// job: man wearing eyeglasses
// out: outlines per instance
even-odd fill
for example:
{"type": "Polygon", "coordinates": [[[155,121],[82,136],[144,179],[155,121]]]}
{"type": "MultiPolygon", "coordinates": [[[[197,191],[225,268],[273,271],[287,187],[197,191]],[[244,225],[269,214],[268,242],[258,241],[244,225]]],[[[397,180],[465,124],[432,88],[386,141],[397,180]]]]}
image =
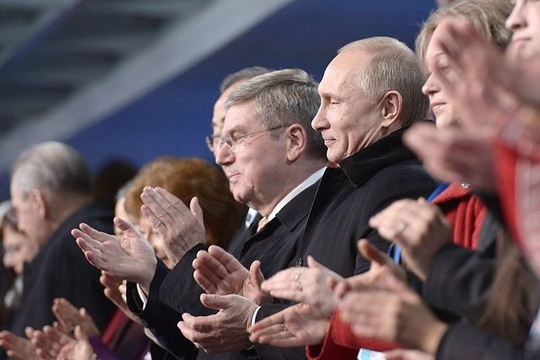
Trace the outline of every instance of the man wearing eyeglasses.
{"type": "MultiPolygon", "coordinates": [[[[313,130],[310,124],[320,104],[316,82],[304,71],[297,69],[286,69],[258,76],[240,85],[229,95],[225,125],[219,135],[215,134],[209,138],[210,142],[217,149],[216,160],[230,180],[231,191],[237,200],[255,209],[264,217],[263,226],[256,228],[255,224],[234,240],[229,250],[246,266],[250,266],[254,260],[260,260],[262,274],[267,277],[288,266],[295,254],[296,242],[300,239],[317,185],[326,165],[326,149],[319,133],[313,130]]],[[[95,253],[91,258],[94,264],[104,270],[122,276],[135,283],[150,296],[149,307],[155,301],[164,302],[180,313],[188,312],[194,315],[207,315],[215,312],[204,308],[199,297],[201,290],[194,287],[192,262],[198,251],[207,247],[199,243],[186,249],[186,241],[175,240],[178,249],[174,251],[176,266],[168,274],[160,264],[145,261],[142,268],[139,260],[136,271],[135,266],[121,267],[134,259],[115,258],[113,262],[107,256],[115,253],[106,247],[120,245],[112,237],[81,227],[84,233],[75,229],[74,233],[81,248],[95,253]],[[91,245],[95,239],[104,245],[96,253],[91,245]]],[[[183,222],[191,238],[204,238],[201,228],[193,219],[186,220],[189,210],[181,215],[173,216],[174,224],[167,225],[163,216],[148,214],[157,228],[177,229],[183,222]]],[[[165,212],[175,207],[175,200],[159,189],[146,189],[142,196],[147,207],[165,212]]],[[[248,323],[239,328],[228,329],[228,336],[234,339],[220,345],[220,352],[245,349],[251,345],[245,334],[248,323]]],[[[134,241],[143,241],[140,235],[135,233],[127,223],[120,224],[134,241]]],[[[303,348],[280,350],[293,358],[303,357],[303,348]]],[[[216,355],[219,359],[232,358],[244,358],[238,353],[216,355]]],[[[210,316],[239,316],[241,312],[232,314],[221,311],[210,316]]],[[[154,323],[152,327],[157,335],[166,330],[154,323]]],[[[204,305],[211,309],[215,308],[211,301],[207,302],[202,298],[204,305]]],[[[207,355],[204,351],[199,351],[199,359],[207,355]]],[[[252,273],[258,276],[258,268],[254,267],[252,273]]],[[[176,328],[176,336],[182,336],[176,328]]]]}

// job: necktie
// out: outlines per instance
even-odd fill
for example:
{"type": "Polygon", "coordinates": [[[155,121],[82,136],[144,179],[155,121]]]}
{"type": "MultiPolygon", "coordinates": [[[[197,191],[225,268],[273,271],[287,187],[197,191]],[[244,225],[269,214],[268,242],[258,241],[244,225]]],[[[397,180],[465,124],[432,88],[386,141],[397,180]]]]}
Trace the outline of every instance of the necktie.
{"type": "Polygon", "coordinates": [[[266,225],[270,220],[269,221],[268,217],[262,217],[257,226],[257,232],[261,231],[266,225]]]}

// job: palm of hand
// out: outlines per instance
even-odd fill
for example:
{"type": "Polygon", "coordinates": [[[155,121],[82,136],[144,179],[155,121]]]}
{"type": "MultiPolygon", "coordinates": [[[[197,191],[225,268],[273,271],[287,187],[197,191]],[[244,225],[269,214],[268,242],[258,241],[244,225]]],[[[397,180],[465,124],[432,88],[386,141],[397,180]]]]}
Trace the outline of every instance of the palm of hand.
{"type": "Polygon", "coordinates": [[[299,345],[311,345],[321,343],[324,339],[329,323],[330,318],[316,307],[308,305],[304,303],[300,303],[285,310],[284,317],[284,324],[290,333],[299,340],[299,345]]]}

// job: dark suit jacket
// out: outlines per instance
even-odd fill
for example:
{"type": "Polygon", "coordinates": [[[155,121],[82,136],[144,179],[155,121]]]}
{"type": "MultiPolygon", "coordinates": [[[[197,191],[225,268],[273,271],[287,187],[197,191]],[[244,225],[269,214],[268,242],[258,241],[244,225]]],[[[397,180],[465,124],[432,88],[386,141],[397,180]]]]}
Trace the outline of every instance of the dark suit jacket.
{"type": "Polygon", "coordinates": [[[103,295],[103,285],[99,283],[100,272],[87,261],[70,232],[74,228],[78,227],[81,222],[85,222],[95,229],[109,233],[113,233],[112,213],[108,208],[94,204],[83,207],[71,215],[56,231],[41,249],[35,258],[24,268],[24,288],[21,306],[15,316],[15,320],[11,330],[17,334],[23,335],[25,326],[31,326],[39,330],[46,325],[50,325],[56,320],[51,309],[54,298],[64,297],[77,307],[85,307],[96,323],[100,330],[104,329],[116,307],[103,295]]]}
{"type": "MultiPolygon", "coordinates": [[[[239,234],[231,243],[229,249],[234,256],[239,259],[244,266],[249,267],[254,260],[261,260],[261,270],[266,278],[287,267],[295,257],[297,244],[303,232],[307,217],[318,183],[316,183],[299,194],[286,205],[280,211],[259,233],[254,233],[253,228],[247,229],[239,234]]],[[[189,251],[175,267],[168,274],[161,266],[156,272],[150,293],[149,301],[144,311],[136,303],[135,296],[131,296],[128,304],[144,319],[152,330],[164,344],[178,357],[184,356],[181,351],[173,350],[170,343],[173,339],[166,340],[166,333],[174,332],[177,341],[184,342],[178,339],[183,336],[176,326],[179,314],[186,312],[196,316],[208,315],[215,312],[206,308],[200,303],[199,296],[203,291],[193,279],[193,269],[191,264],[199,250],[207,248],[203,245],[198,245],[189,251]],[[173,310],[173,314],[163,315],[164,307],[173,310]],[[153,289],[160,288],[159,292],[153,289]],[[162,310],[156,311],[157,307],[162,310]]],[[[242,359],[245,357],[239,353],[230,353],[210,354],[200,351],[197,358],[202,359],[212,358],[221,359],[242,359]]],[[[305,357],[303,348],[277,350],[282,353],[292,353],[288,358],[297,359],[305,357]]],[[[132,295],[134,287],[130,285],[132,295]]]]}

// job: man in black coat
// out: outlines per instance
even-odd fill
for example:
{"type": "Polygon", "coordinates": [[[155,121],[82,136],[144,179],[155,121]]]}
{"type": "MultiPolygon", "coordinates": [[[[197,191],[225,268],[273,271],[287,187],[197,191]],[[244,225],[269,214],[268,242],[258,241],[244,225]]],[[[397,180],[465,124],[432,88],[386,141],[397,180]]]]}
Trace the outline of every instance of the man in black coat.
{"type": "MultiPolygon", "coordinates": [[[[20,155],[13,166],[11,181],[11,199],[17,214],[19,228],[41,247],[38,254],[24,269],[24,285],[21,305],[14,316],[14,322],[10,329],[13,333],[4,332],[1,336],[23,336],[25,327],[30,326],[38,330],[46,325],[50,325],[56,320],[51,309],[55,298],[64,297],[76,306],[85,308],[102,331],[114,310],[114,305],[103,295],[103,286],[99,283],[100,272],[88,264],[70,233],[72,228],[82,222],[87,222],[96,228],[109,233],[113,233],[112,210],[93,203],[90,171],[81,155],[69,146],[58,142],[45,142],[32,147],[20,155]]],[[[29,340],[18,339],[29,346],[29,340]]]]}

